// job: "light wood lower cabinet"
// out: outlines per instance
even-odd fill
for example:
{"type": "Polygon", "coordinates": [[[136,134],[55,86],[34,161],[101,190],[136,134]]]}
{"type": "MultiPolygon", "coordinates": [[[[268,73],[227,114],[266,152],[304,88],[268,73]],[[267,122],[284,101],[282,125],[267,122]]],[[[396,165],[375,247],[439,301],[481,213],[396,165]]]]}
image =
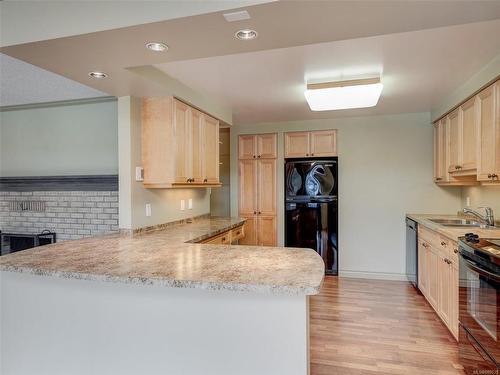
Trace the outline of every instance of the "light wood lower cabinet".
{"type": "Polygon", "coordinates": [[[201,243],[207,244],[211,244],[228,245],[240,241],[240,244],[245,235],[245,229],[246,223],[237,227],[232,229],[233,230],[226,231],[217,235],[201,241],[201,243]]]}
{"type": "Polygon", "coordinates": [[[276,223],[276,216],[265,216],[255,215],[244,217],[246,216],[241,215],[242,217],[247,219],[245,230],[246,234],[244,238],[238,242],[241,245],[274,246],[276,246],[276,234],[277,230],[276,223]]]}
{"type": "Polygon", "coordinates": [[[258,135],[239,135],[239,148],[238,152],[239,158],[239,215],[247,220],[245,238],[239,243],[246,245],[275,246],[277,242],[276,217],[277,208],[276,203],[277,171],[276,161],[277,149],[276,134],[262,134],[258,135]]]}
{"type": "Polygon", "coordinates": [[[419,236],[418,253],[418,277],[419,289],[425,297],[455,338],[458,339],[458,260],[456,255],[457,247],[456,243],[427,228],[420,226],[418,236],[419,236]]]}

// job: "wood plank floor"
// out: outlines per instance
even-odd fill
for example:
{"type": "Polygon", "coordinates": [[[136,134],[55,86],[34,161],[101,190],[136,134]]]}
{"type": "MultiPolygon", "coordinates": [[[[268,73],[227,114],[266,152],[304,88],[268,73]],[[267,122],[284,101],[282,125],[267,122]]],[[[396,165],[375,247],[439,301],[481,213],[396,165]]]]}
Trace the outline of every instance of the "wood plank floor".
{"type": "Polygon", "coordinates": [[[458,362],[458,350],[457,343],[422,296],[412,286],[405,282],[327,277],[319,295],[311,297],[310,302],[311,375],[378,375],[383,374],[464,375],[458,362]]]}

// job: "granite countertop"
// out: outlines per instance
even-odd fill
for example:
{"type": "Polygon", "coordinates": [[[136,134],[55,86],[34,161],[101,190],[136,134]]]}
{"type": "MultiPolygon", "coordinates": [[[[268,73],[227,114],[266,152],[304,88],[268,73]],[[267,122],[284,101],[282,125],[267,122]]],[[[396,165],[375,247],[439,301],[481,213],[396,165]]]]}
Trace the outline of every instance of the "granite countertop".
{"type": "Polygon", "coordinates": [[[195,219],[192,223],[176,224],[163,229],[130,235],[117,234],[56,243],[10,254],[0,257],[0,271],[24,272],[32,274],[79,279],[177,287],[293,295],[313,295],[319,292],[324,276],[324,261],[314,250],[294,248],[206,244],[188,243],[200,241],[243,224],[246,219],[232,218],[211,218],[195,219]]]}
{"type": "Polygon", "coordinates": [[[421,214],[406,214],[407,217],[416,221],[417,223],[437,232],[452,240],[457,241],[459,237],[463,236],[467,233],[472,232],[484,238],[500,238],[500,227],[490,228],[468,227],[451,227],[432,222],[428,219],[463,219],[463,216],[451,215],[422,214],[421,214]]]}

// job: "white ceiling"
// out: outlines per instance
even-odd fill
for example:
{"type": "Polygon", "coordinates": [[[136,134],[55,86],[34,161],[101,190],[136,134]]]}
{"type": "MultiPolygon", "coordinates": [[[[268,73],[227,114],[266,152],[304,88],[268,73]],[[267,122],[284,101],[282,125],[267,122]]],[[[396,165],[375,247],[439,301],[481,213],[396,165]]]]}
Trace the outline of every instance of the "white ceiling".
{"type": "Polygon", "coordinates": [[[219,100],[228,102],[233,107],[234,123],[238,124],[336,117],[341,116],[381,114],[428,111],[443,97],[463,83],[500,53],[500,20],[461,25],[325,43],[239,54],[157,64],[159,69],[194,89],[208,95],[214,96],[219,100]],[[303,94],[307,80],[321,80],[349,78],[374,73],[381,73],[384,87],[379,103],[376,107],[367,109],[320,112],[310,112],[303,94]]]}
{"type": "Polygon", "coordinates": [[[68,100],[83,99],[107,96],[107,94],[64,77],[50,72],[6,55],[0,53],[0,106],[7,106],[50,102],[68,100]]]}

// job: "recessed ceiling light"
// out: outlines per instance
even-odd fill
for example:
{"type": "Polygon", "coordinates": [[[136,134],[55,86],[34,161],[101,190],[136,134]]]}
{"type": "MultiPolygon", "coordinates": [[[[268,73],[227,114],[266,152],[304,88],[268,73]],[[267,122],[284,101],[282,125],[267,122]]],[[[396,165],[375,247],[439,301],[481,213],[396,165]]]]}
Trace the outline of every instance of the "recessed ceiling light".
{"type": "Polygon", "coordinates": [[[92,71],[91,73],[90,71],[88,75],[93,78],[102,79],[107,77],[107,74],[103,72],[97,71],[92,71]]]}
{"type": "Polygon", "coordinates": [[[146,44],[146,47],[151,50],[157,52],[162,52],[168,50],[168,46],[166,44],[159,42],[150,42],[146,44]]]}
{"type": "Polygon", "coordinates": [[[245,30],[240,30],[235,33],[235,37],[238,39],[243,40],[250,40],[255,39],[258,35],[258,34],[255,30],[247,29],[243,29],[245,30]]]}
{"type": "Polygon", "coordinates": [[[378,102],[383,86],[380,82],[380,78],[371,78],[367,79],[362,79],[343,81],[308,84],[307,89],[304,94],[309,106],[312,111],[322,111],[346,109],[371,107],[375,106],[378,102]]]}

